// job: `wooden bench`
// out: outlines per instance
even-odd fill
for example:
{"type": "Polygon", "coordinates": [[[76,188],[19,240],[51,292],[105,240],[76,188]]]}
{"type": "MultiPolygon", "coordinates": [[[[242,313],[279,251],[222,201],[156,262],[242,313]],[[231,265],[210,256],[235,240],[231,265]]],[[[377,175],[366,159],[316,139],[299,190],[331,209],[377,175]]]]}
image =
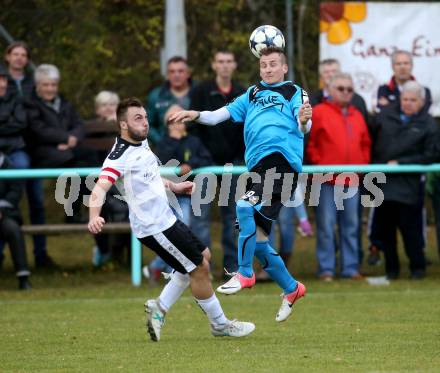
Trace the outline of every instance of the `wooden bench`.
{"type": "MultiPolygon", "coordinates": [[[[103,228],[102,233],[131,233],[131,274],[132,284],[135,286],[141,286],[142,276],[141,270],[142,266],[142,246],[140,242],[131,231],[129,223],[106,223],[103,228]]],[[[52,235],[88,233],[87,224],[46,224],[42,225],[24,225],[21,227],[23,234],[39,234],[52,235]]]]}
{"type": "MultiPolygon", "coordinates": [[[[87,224],[46,224],[42,225],[24,225],[20,228],[24,234],[31,234],[58,235],[65,234],[84,233],[88,233],[87,224]]],[[[130,225],[127,221],[123,223],[106,223],[103,228],[103,233],[131,233],[130,225]]]]}

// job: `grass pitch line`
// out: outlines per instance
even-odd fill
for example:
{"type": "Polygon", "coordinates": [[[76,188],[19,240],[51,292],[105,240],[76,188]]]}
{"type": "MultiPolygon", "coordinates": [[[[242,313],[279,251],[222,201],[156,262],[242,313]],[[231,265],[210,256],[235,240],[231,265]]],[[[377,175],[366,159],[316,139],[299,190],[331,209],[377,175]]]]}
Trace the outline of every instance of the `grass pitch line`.
{"type": "MultiPolygon", "coordinates": [[[[17,305],[21,304],[25,305],[38,304],[66,304],[89,303],[113,303],[118,302],[122,303],[129,302],[145,302],[145,299],[152,296],[147,295],[144,297],[116,298],[68,298],[58,299],[8,300],[0,300],[0,305],[17,305]]],[[[422,294],[429,295],[440,295],[440,288],[436,289],[413,289],[395,290],[385,289],[378,291],[368,290],[354,291],[322,292],[307,292],[307,298],[325,298],[341,296],[346,297],[364,297],[366,294],[375,296],[386,295],[397,295],[395,294],[406,295],[422,294]]],[[[241,298],[245,300],[249,298],[276,299],[278,295],[274,294],[261,293],[259,294],[247,294],[241,297],[234,296],[230,297],[221,295],[219,299],[232,299],[241,298]]],[[[195,298],[191,296],[182,296],[180,300],[191,301],[195,298]]]]}

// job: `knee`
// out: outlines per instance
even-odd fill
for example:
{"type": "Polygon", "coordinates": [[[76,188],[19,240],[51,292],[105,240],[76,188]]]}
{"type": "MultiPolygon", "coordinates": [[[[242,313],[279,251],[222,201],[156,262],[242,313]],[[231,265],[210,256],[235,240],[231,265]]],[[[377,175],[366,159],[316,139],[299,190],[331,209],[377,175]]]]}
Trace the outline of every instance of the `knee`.
{"type": "Polygon", "coordinates": [[[209,279],[209,263],[204,257],[203,260],[190,274],[190,275],[193,279],[204,280],[209,279]]]}
{"type": "Polygon", "coordinates": [[[273,248],[269,245],[267,240],[263,241],[257,241],[256,245],[255,254],[256,255],[258,259],[263,258],[268,254],[277,254],[273,248]]]}
{"type": "Polygon", "coordinates": [[[1,233],[5,240],[18,239],[21,234],[22,236],[21,228],[20,230],[20,225],[15,220],[8,217],[4,217],[2,221],[1,228],[1,233]]]}

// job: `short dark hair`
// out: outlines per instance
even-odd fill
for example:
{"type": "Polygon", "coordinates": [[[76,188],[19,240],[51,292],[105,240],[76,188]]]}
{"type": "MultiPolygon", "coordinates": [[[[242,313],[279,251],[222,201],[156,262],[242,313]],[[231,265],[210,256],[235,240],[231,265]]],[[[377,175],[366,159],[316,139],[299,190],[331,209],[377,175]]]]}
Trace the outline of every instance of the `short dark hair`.
{"type": "Polygon", "coordinates": [[[132,97],[124,99],[118,104],[116,112],[118,126],[120,126],[120,122],[124,120],[126,120],[126,116],[127,112],[130,107],[135,107],[142,108],[143,106],[142,102],[137,98],[135,97],[132,97]]]}
{"type": "Polygon", "coordinates": [[[23,41],[15,41],[11,43],[10,43],[6,49],[5,53],[5,57],[9,54],[16,48],[20,47],[26,50],[28,59],[30,59],[30,51],[27,43],[23,41]]]}
{"type": "Polygon", "coordinates": [[[188,63],[186,59],[184,57],[180,56],[172,56],[167,62],[167,66],[172,63],[175,63],[182,62],[187,65],[188,65],[188,63]]]}
{"type": "Polygon", "coordinates": [[[278,47],[272,46],[268,46],[270,47],[265,48],[260,51],[260,56],[267,56],[273,53],[277,53],[281,55],[282,63],[285,64],[287,63],[287,59],[283,49],[278,47]]]}
{"type": "Polygon", "coordinates": [[[340,63],[337,59],[333,58],[330,58],[322,60],[319,62],[319,66],[329,65],[336,64],[340,65],[340,63]]]}
{"type": "Polygon", "coordinates": [[[225,49],[221,49],[213,52],[212,56],[212,60],[214,61],[217,54],[223,54],[232,55],[234,58],[235,60],[235,53],[230,50],[225,49]]]}

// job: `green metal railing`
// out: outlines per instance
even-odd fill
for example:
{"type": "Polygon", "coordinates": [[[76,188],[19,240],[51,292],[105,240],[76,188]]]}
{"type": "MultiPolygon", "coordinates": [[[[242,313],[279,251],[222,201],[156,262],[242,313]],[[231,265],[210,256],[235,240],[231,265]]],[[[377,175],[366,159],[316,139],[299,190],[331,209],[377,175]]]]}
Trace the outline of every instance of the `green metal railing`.
{"type": "MultiPolygon", "coordinates": [[[[348,172],[367,173],[372,172],[395,173],[419,173],[440,172],[440,164],[420,165],[398,165],[376,164],[370,164],[368,165],[346,165],[304,166],[302,173],[335,173],[348,172]]],[[[0,170],[0,179],[50,178],[98,175],[101,168],[58,168],[56,169],[16,169],[0,170]]],[[[138,287],[141,283],[142,251],[140,241],[131,233],[131,276],[133,285],[138,287]]],[[[241,174],[247,172],[246,166],[236,166],[232,167],[228,166],[210,166],[192,170],[193,175],[207,173],[220,174],[224,173],[241,174]]],[[[177,168],[169,168],[161,167],[161,176],[174,176],[180,170],[177,168]]]]}

